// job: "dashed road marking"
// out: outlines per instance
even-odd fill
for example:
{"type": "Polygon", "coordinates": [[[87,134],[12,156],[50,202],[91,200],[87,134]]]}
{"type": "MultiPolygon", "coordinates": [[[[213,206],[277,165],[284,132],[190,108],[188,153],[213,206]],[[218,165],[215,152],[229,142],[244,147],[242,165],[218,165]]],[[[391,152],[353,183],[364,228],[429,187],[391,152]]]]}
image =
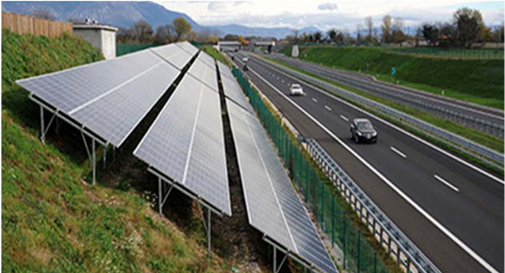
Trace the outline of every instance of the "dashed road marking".
{"type": "Polygon", "coordinates": [[[340,115],[340,118],[347,122],[349,121],[349,119],[343,115],[340,115]]]}
{"type": "Polygon", "coordinates": [[[313,98],[312,99],[313,101],[317,103],[318,102],[317,99],[313,98]]]}
{"type": "Polygon", "coordinates": [[[459,192],[459,189],[448,182],[439,176],[435,174],[434,176],[435,178],[436,179],[444,184],[448,187],[457,192],[459,192]]]}
{"type": "Polygon", "coordinates": [[[391,148],[390,146],[391,150],[399,155],[404,158],[407,158],[407,156],[403,153],[394,147],[392,145],[391,148]]]}
{"type": "Polygon", "coordinates": [[[326,110],[327,108],[328,111],[332,111],[332,110],[329,106],[326,105],[324,106],[326,110]]]}

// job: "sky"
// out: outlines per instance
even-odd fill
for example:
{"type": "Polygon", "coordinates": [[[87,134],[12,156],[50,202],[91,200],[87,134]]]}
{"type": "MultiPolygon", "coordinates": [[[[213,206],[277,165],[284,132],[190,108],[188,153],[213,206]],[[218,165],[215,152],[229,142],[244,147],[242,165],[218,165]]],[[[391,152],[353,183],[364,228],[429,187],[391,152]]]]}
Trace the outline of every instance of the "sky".
{"type": "Polygon", "coordinates": [[[305,27],[314,26],[324,31],[334,28],[340,29],[355,30],[358,24],[364,25],[364,17],[371,16],[376,27],[380,26],[380,21],[384,15],[389,14],[393,17],[402,17],[405,27],[415,27],[424,22],[450,21],[454,11],[461,7],[468,7],[480,10],[487,25],[503,25],[505,1],[468,1],[454,0],[382,1],[368,0],[370,1],[350,0],[329,1],[325,0],[293,1],[260,0],[252,1],[156,1],[170,10],[186,13],[198,23],[204,25],[216,25],[239,24],[252,27],[288,27],[296,29],[300,29],[305,27]]]}

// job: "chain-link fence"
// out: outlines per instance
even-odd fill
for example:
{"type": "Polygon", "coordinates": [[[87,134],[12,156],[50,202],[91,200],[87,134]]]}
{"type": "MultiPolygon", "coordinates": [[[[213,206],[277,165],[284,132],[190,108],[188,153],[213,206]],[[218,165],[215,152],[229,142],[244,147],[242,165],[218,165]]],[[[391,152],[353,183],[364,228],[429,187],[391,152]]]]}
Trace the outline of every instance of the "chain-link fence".
{"type": "Polygon", "coordinates": [[[377,252],[366,239],[367,237],[374,241],[372,234],[360,230],[356,223],[356,218],[352,221],[353,213],[341,195],[336,190],[328,179],[320,170],[314,162],[294,137],[287,134],[280,118],[274,115],[259,95],[251,86],[238,69],[233,68],[233,72],[249,99],[258,116],[269,135],[292,178],[305,201],[312,211],[316,220],[332,245],[338,245],[343,254],[344,269],[350,272],[357,272],[376,273],[391,272],[382,259],[378,256],[377,252]]]}
{"type": "Polygon", "coordinates": [[[143,50],[154,46],[156,45],[150,44],[116,44],[116,56],[120,56],[132,53],[138,51],[143,50]]]}

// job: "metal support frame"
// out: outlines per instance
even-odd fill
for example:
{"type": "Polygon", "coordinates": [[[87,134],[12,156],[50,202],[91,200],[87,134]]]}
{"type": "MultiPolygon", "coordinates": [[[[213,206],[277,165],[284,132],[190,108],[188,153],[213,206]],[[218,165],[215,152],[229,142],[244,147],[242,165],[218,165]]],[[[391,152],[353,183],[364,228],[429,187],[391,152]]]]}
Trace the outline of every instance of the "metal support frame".
{"type": "Polygon", "coordinates": [[[179,191],[183,193],[193,200],[197,201],[198,206],[202,219],[203,225],[207,235],[208,251],[208,255],[210,259],[211,255],[211,213],[213,212],[222,218],[223,213],[192,192],[188,189],[185,188],[152,167],[148,167],[148,171],[157,177],[158,177],[159,195],[159,210],[160,218],[162,215],[162,207],[166,201],[169,195],[173,188],[175,188],[179,191]],[[163,193],[162,188],[163,181],[170,185],[170,187],[166,195],[162,198],[163,193]],[[204,206],[207,210],[207,223],[206,223],[204,214],[200,206],[204,206]]]}
{"type": "Polygon", "coordinates": [[[273,268],[274,268],[273,272],[275,273],[279,272],[283,264],[284,264],[288,257],[292,259],[301,264],[304,268],[304,273],[306,268],[310,271],[308,272],[314,272],[314,270],[318,267],[295,254],[288,250],[284,248],[279,244],[274,241],[274,240],[269,238],[265,233],[262,239],[266,242],[271,245],[274,249],[274,263],[273,268]],[[285,256],[279,266],[277,266],[276,259],[276,252],[277,250],[281,251],[285,256]]]}
{"type": "MultiPolygon", "coordinates": [[[[92,164],[92,184],[95,185],[96,183],[96,142],[103,146],[104,146],[104,153],[107,146],[108,146],[109,142],[90,132],[83,125],[79,124],[71,119],[66,117],[60,113],[59,109],[55,109],[50,107],[43,101],[37,97],[32,94],[30,94],[29,98],[40,106],[41,135],[40,138],[43,144],[45,141],[45,137],[48,130],[54,119],[60,119],[66,122],[80,131],[83,139],[84,144],[90,160],[92,164]],[[53,115],[50,121],[46,127],[44,116],[44,110],[50,111],[53,115]],[[88,148],[85,136],[88,136],[92,141],[91,153],[88,148]]],[[[59,127],[59,124],[56,125],[59,127]]]]}

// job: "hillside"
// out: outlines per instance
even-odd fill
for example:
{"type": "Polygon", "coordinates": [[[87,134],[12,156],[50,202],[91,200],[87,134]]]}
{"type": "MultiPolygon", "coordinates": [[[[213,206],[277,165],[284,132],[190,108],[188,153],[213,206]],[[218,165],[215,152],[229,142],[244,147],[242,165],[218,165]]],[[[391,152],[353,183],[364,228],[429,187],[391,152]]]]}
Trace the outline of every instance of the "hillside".
{"type": "MultiPolygon", "coordinates": [[[[378,80],[392,81],[390,74],[392,65],[396,67],[397,75],[395,80],[400,80],[400,84],[439,94],[444,90],[446,96],[501,109],[504,105],[504,73],[503,60],[477,60],[447,59],[435,57],[423,57],[387,51],[381,48],[351,47],[310,47],[300,47],[300,58],[312,62],[341,69],[366,72],[368,63],[369,74],[379,76],[378,80]]],[[[291,46],[284,50],[285,54],[289,56],[291,52],[291,46]]]]}
{"type": "Polygon", "coordinates": [[[192,219],[191,213],[185,218],[187,223],[183,225],[159,217],[151,207],[152,196],[147,189],[139,191],[130,186],[130,182],[137,179],[134,168],[129,167],[124,172],[112,173],[101,181],[98,186],[92,186],[83,180],[91,170],[81,140],[63,139],[69,133],[68,128],[62,126],[62,137],[52,136],[44,146],[38,138],[38,108],[27,98],[27,92],[15,85],[14,80],[20,78],[62,69],[102,59],[99,52],[81,39],[67,35],[57,38],[49,38],[20,35],[3,30],[2,41],[2,104],[2,272],[228,272],[231,265],[216,256],[208,263],[205,239],[198,218],[192,219]]]}

